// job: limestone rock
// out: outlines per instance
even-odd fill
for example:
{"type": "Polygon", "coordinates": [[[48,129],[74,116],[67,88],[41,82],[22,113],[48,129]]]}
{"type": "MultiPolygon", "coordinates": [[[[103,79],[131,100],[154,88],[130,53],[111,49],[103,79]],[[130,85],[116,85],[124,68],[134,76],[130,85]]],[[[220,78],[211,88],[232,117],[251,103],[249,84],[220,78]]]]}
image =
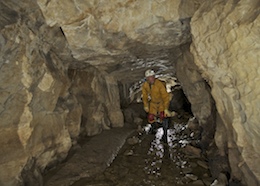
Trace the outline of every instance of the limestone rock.
{"type": "Polygon", "coordinates": [[[84,70],[78,71],[74,70],[70,70],[70,77],[73,82],[73,86],[71,88],[72,94],[76,95],[77,99],[79,103],[82,107],[82,132],[90,136],[98,134],[104,129],[107,129],[113,127],[122,127],[124,123],[123,115],[119,103],[119,92],[118,88],[112,78],[108,76],[100,74],[98,70],[93,67],[88,67],[90,68],[84,70]]]}
{"type": "Polygon", "coordinates": [[[140,141],[138,137],[134,136],[132,137],[128,139],[127,138],[127,143],[130,145],[134,145],[138,143],[140,142],[138,141],[140,141]]]}
{"type": "Polygon", "coordinates": [[[178,1],[164,0],[163,3],[150,1],[127,1],[123,0],[111,1],[105,1],[103,0],[98,2],[86,0],[80,1],[73,1],[66,0],[61,3],[58,3],[53,0],[47,2],[44,0],[37,0],[38,3],[42,11],[47,22],[50,26],[57,25],[61,26],[72,49],[75,57],[79,59],[83,59],[92,56],[113,54],[114,55],[118,54],[123,49],[126,42],[133,40],[149,45],[170,46],[174,44],[184,42],[176,40],[176,37],[172,37],[172,32],[178,34],[182,34],[182,32],[176,24],[182,24],[175,20],[189,18],[194,13],[195,9],[194,3],[190,1],[183,3],[179,0],[178,1]],[[87,51],[88,49],[89,52],[83,54],[82,51],[87,51]]]}
{"type": "MultiPolygon", "coordinates": [[[[142,64],[146,62],[147,54],[154,54],[154,61],[165,60],[165,55],[172,54],[171,48],[178,46],[191,41],[189,22],[190,18],[194,13],[197,7],[194,1],[171,0],[155,1],[136,1],[120,0],[112,1],[102,0],[98,1],[92,0],[87,0],[75,1],[65,0],[61,3],[55,0],[45,1],[47,0],[36,0],[39,6],[47,23],[51,27],[55,25],[60,26],[69,44],[73,57],[106,71],[111,72],[121,80],[132,83],[126,75],[129,71],[137,66],[143,71],[145,70],[142,64]],[[135,62],[140,59],[139,63],[135,62]]],[[[138,80],[142,77],[142,73],[136,73],[131,75],[134,79],[138,80]]],[[[170,72],[173,67],[169,66],[170,69],[161,68],[161,65],[155,63],[161,70],[170,72]]]]}
{"type": "Polygon", "coordinates": [[[67,73],[68,63],[62,60],[64,58],[63,54],[68,53],[66,42],[58,27],[51,28],[46,25],[37,4],[33,1],[25,3],[15,3],[12,1],[1,1],[2,13],[0,19],[5,21],[1,22],[0,45],[0,83],[1,87],[0,92],[0,128],[1,138],[0,143],[1,147],[0,160],[1,158],[0,175],[0,181],[1,185],[13,185],[34,184],[37,178],[40,184],[41,173],[45,168],[51,164],[55,164],[65,158],[71,146],[71,139],[70,134],[65,125],[70,110],[63,104],[70,86],[70,82],[67,73]],[[29,13],[25,10],[35,10],[29,13]],[[22,15],[20,10],[24,10],[22,15]]]}
{"type": "Polygon", "coordinates": [[[197,157],[201,157],[200,153],[201,155],[201,150],[190,145],[186,145],[184,149],[183,150],[184,153],[187,154],[192,155],[197,157]]]}
{"type": "Polygon", "coordinates": [[[194,131],[199,129],[199,125],[198,121],[194,116],[192,119],[191,117],[187,123],[187,127],[191,130],[194,131]]]}
{"type": "Polygon", "coordinates": [[[204,185],[203,181],[199,180],[192,182],[191,185],[196,186],[204,186],[204,185]]]}
{"type": "Polygon", "coordinates": [[[135,119],[134,117],[134,122],[137,126],[141,126],[143,122],[143,119],[142,119],[138,117],[136,117],[135,119]]]}
{"type": "Polygon", "coordinates": [[[74,95],[70,95],[67,99],[66,103],[65,103],[67,108],[69,109],[69,113],[68,113],[66,121],[66,125],[68,128],[68,129],[70,136],[74,143],[76,143],[76,141],[78,138],[80,134],[81,118],[82,112],[82,108],[80,104],[77,100],[75,96],[74,95]]]}
{"type": "MultiPolygon", "coordinates": [[[[220,1],[208,1],[203,4],[193,17],[191,23],[193,39],[191,50],[194,56],[195,63],[199,68],[203,76],[209,83],[212,89],[212,95],[216,103],[217,109],[224,124],[226,133],[218,133],[217,139],[228,139],[228,146],[224,141],[218,143],[220,149],[223,149],[223,144],[229,147],[229,151],[239,149],[241,158],[251,171],[246,168],[241,169],[244,180],[260,180],[260,170],[258,165],[260,164],[260,147],[258,143],[260,139],[259,126],[260,115],[258,114],[259,110],[259,101],[260,87],[255,85],[259,84],[259,56],[260,52],[259,33],[260,18],[259,15],[260,8],[258,0],[238,1],[220,1]],[[226,137],[221,137],[221,135],[226,135],[226,137]],[[252,171],[253,176],[250,175],[252,171]]],[[[238,160],[231,168],[235,171],[240,162],[238,160]]],[[[246,184],[249,185],[259,185],[253,181],[246,184]]],[[[241,179],[240,174],[234,176],[241,179]]]]}
{"type": "Polygon", "coordinates": [[[213,182],[210,186],[225,186],[229,183],[228,182],[227,178],[225,174],[221,173],[222,174],[219,174],[218,178],[215,180],[213,182]]]}
{"type": "Polygon", "coordinates": [[[198,122],[199,126],[202,130],[201,137],[202,135],[201,145],[204,149],[208,148],[210,143],[214,141],[214,136],[216,125],[216,117],[215,119],[216,111],[215,104],[210,92],[210,88],[205,80],[201,76],[198,70],[198,67],[194,64],[192,55],[189,51],[188,45],[182,47],[183,54],[177,62],[176,67],[176,74],[183,87],[184,92],[192,106],[191,107],[192,112],[194,116],[198,122]]]}
{"type": "Polygon", "coordinates": [[[130,108],[127,108],[123,110],[124,118],[125,122],[131,123],[131,125],[134,121],[134,110],[130,108]]]}
{"type": "Polygon", "coordinates": [[[194,181],[198,180],[198,176],[197,176],[193,174],[186,174],[185,177],[189,178],[189,179],[194,181]]]}
{"type": "Polygon", "coordinates": [[[209,168],[207,162],[203,161],[197,161],[197,164],[202,167],[206,169],[208,169],[209,168]]]}

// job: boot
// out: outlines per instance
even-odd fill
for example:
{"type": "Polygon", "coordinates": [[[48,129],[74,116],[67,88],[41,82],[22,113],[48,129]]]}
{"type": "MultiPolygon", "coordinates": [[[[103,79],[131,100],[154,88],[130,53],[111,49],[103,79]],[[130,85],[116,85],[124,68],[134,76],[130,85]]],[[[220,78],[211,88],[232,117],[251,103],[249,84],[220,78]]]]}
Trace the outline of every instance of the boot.
{"type": "Polygon", "coordinates": [[[165,118],[163,121],[162,126],[163,124],[163,131],[164,133],[162,137],[162,141],[165,143],[168,143],[167,137],[167,133],[169,122],[168,118],[165,118]]]}
{"type": "Polygon", "coordinates": [[[152,128],[151,126],[151,132],[149,133],[154,134],[156,134],[157,131],[156,122],[155,122],[151,124],[152,128]]]}

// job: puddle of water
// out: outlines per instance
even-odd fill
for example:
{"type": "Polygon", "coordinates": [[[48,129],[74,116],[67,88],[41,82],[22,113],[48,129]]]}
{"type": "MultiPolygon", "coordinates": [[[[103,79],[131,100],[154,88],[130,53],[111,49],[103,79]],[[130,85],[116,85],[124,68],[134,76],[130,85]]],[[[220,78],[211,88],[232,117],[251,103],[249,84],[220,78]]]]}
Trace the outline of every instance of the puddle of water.
{"type": "Polygon", "coordinates": [[[148,134],[136,135],[140,140],[141,142],[134,145],[125,144],[120,151],[118,155],[110,166],[103,173],[90,178],[84,178],[73,184],[73,186],[98,185],[104,185],[123,186],[127,185],[136,186],[134,185],[143,186],[159,186],[170,185],[174,186],[183,185],[191,185],[192,182],[198,180],[209,179],[210,174],[208,170],[197,165],[198,158],[191,158],[185,155],[182,150],[190,141],[191,137],[183,132],[186,129],[185,124],[178,124],[176,123],[167,130],[167,136],[168,142],[166,143],[162,142],[163,133],[163,129],[160,127],[155,135],[148,134]]]}

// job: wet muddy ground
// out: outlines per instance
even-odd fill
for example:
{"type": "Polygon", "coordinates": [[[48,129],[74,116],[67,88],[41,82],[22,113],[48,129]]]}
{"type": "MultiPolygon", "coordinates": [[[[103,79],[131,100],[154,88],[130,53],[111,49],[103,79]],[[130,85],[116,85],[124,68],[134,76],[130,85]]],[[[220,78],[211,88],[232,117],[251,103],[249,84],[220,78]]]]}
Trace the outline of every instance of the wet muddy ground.
{"type": "Polygon", "coordinates": [[[148,134],[143,131],[137,131],[129,137],[110,166],[106,168],[104,172],[96,174],[90,177],[82,178],[74,183],[73,186],[149,186],[161,186],[198,185],[202,186],[211,184],[213,180],[211,178],[206,159],[201,157],[200,150],[191,146],[190,143],[193,138],[193,134],[186,127],[187,121],[182,122],[178,121],[172,121],[169,127],[167,136],[168,142],[164,143],[161,139],[163,134],[163,129],[159,127],[156,134],[148,134]]]}

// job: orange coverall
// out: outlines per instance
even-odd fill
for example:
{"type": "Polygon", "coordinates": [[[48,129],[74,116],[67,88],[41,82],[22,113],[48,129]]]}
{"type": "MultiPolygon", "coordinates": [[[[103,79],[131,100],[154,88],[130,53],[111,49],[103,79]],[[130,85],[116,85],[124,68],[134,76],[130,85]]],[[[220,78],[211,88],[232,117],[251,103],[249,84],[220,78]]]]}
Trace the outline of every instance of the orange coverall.
{"type": "Polygon", "coordinates": [[[157,79],[156,78],[154,84],[149,84],[147,81],[143,84],[142,89],[143,101],[144,107],[148,107],[149,109],[148,121],[151,123],[155,122],[154,121],[154,116],[157,116],[159,113],[161,121],[164,117],[164,110],[167,109],[168,109],[170,101],[170,97],[166,90],[164,83],[157,79]]]}

